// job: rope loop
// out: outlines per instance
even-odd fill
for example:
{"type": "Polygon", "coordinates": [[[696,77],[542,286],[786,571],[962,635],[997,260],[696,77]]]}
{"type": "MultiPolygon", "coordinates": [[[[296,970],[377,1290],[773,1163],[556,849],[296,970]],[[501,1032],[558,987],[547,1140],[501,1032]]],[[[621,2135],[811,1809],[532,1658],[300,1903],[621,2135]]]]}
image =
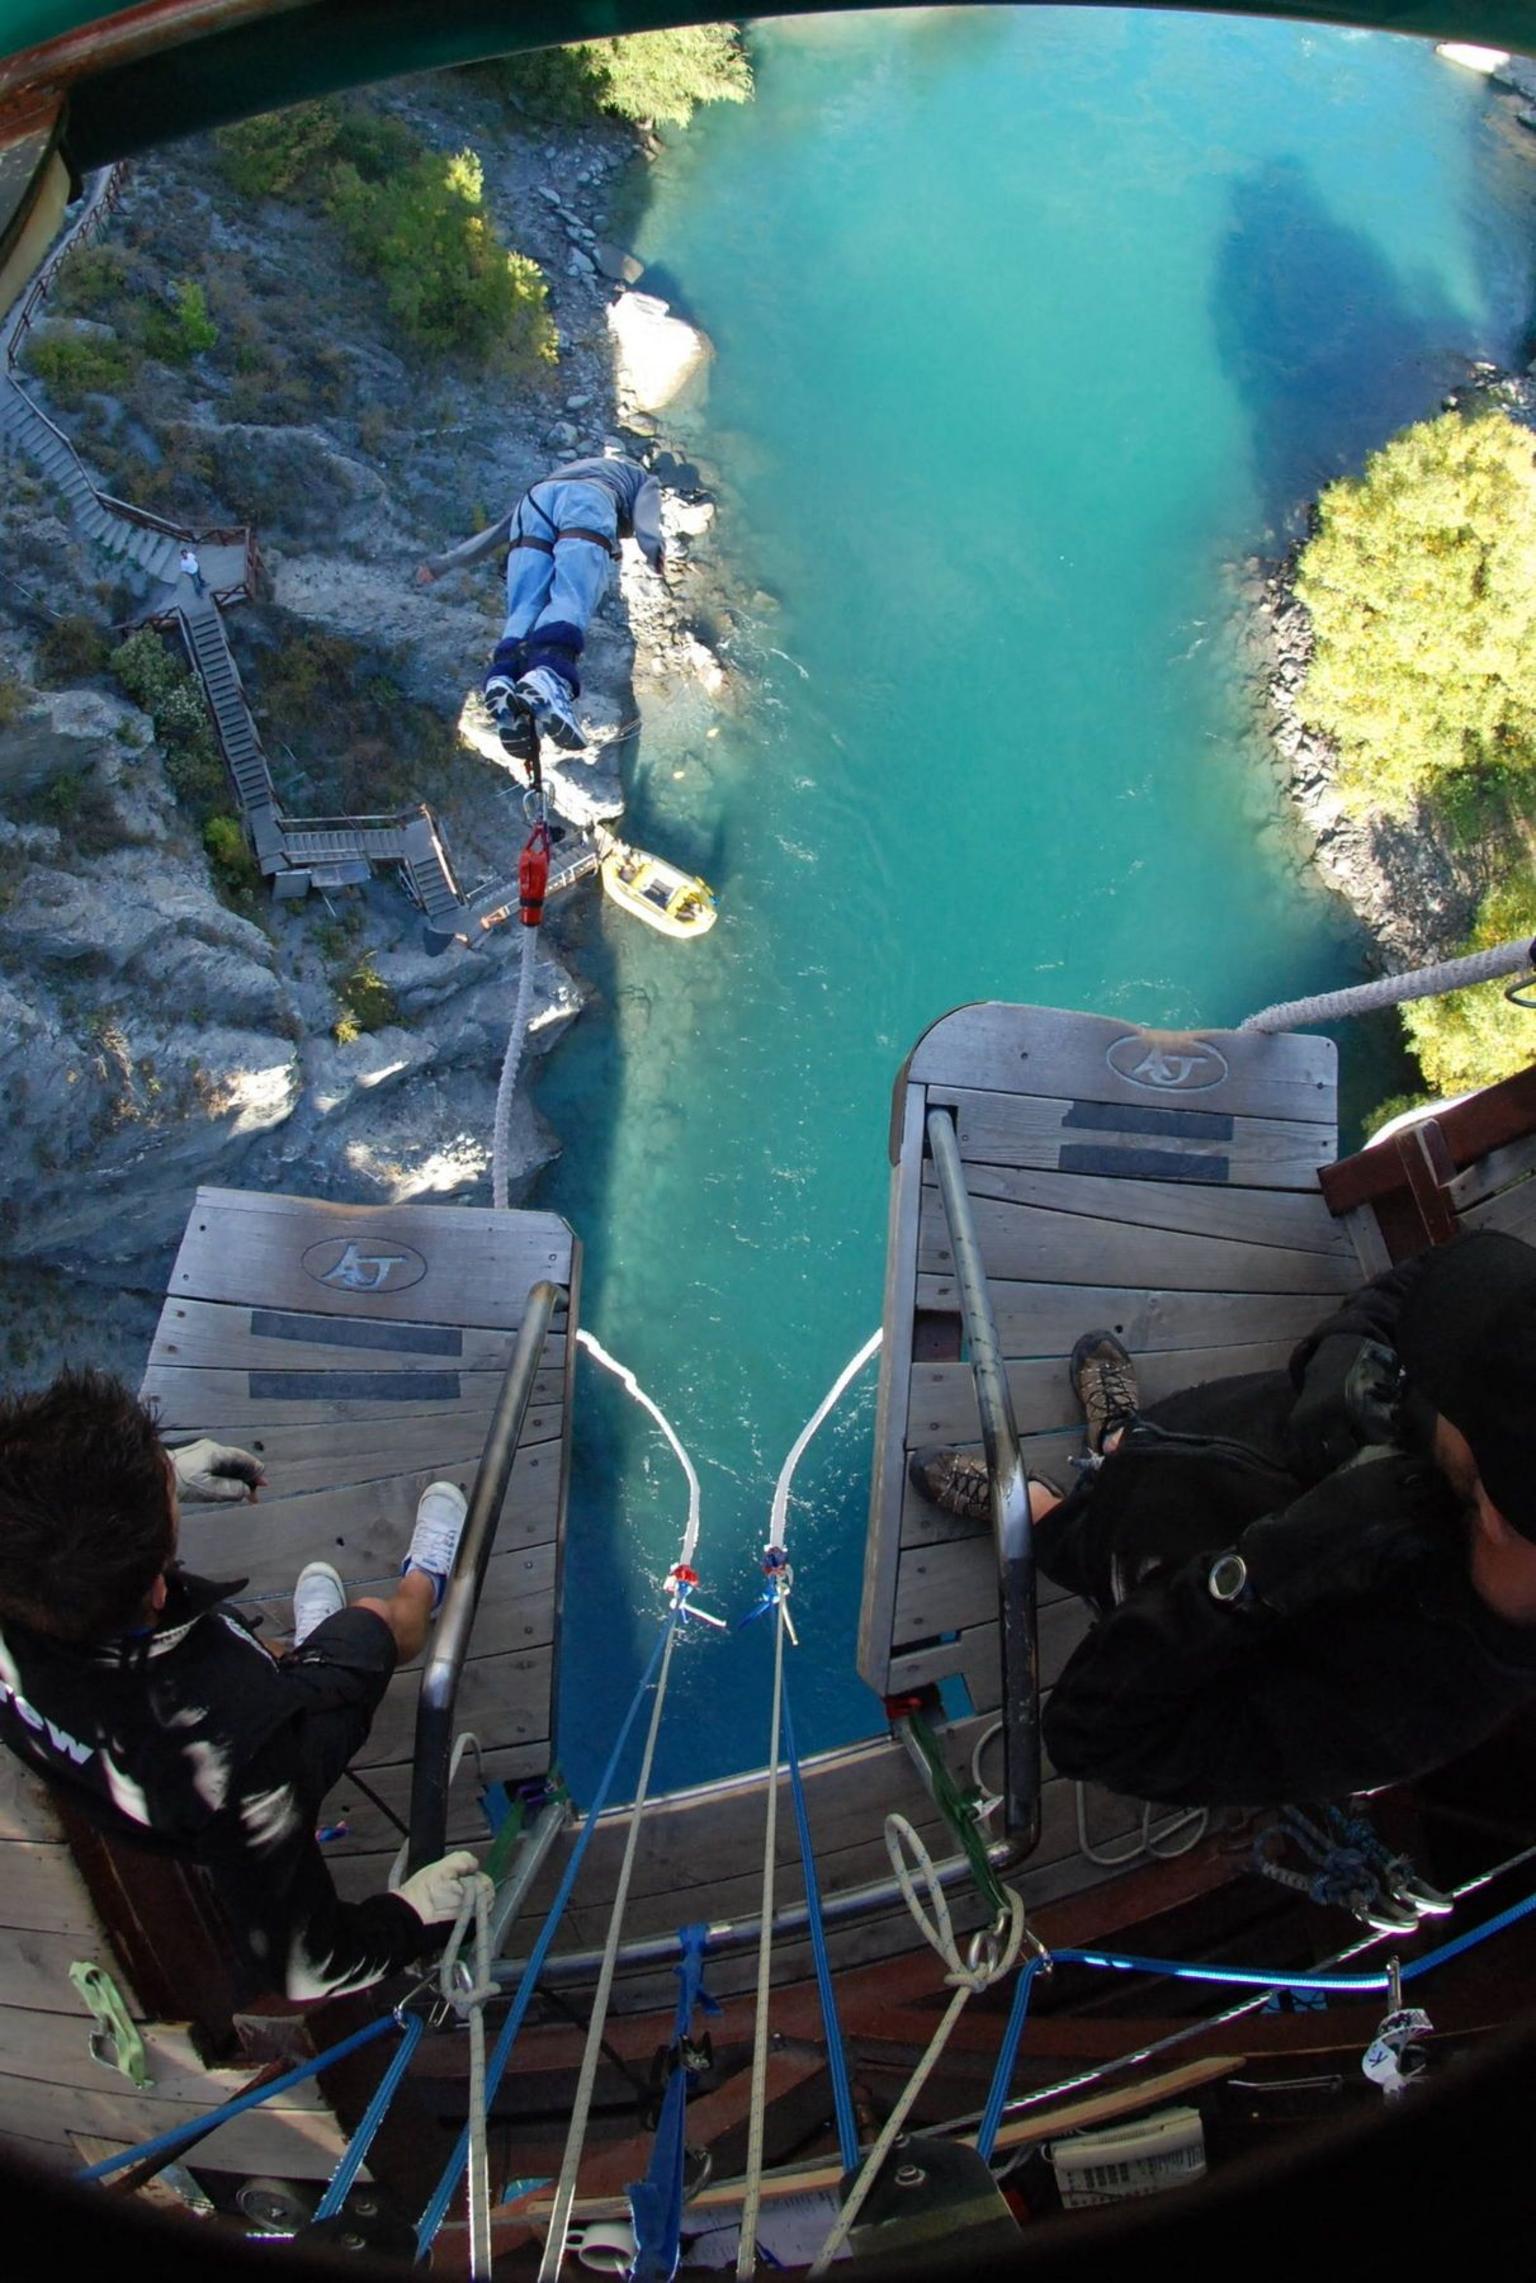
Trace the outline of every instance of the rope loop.
{"type": "Polygon", "coordinates": [[[986,1988],[1012,1970],[1025,1937],[1024,1905],[1016,1890],[1002,1887],[1003,1906],[992,1926],[971,1935],[964,1958],[958,1948],[948,1904],[933,1860],[920,1836],[906,1818],[894,1812],[885,1818],[884,1835],[892,1870],[913,1920],[946,1967],[945,1983],[972,1993],[986,1988]],[[927,1898],[917,1890],[920,1878],[927,1898]]]}

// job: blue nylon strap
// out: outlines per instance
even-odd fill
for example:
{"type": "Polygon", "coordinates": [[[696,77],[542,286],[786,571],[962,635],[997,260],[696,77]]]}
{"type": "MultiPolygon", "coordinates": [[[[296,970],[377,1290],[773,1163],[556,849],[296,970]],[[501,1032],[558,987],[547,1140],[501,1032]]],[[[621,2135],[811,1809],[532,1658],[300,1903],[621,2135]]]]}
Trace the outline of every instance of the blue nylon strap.
{"type": "Polygon", "coordinates": [[[81,2184],[103,2178],[118,2170],[171,2151],[215,2126],[237,2117],[310,2078],[375,2039],[394,2025],[394,2014],[386,2014],[328,2050],[261,2087],[241,2095],[199,2117],[81,2170],[74,2176],[81,2184]]]}
{"type": "Polygon", "coordinates": [[[425,2030],[425,2018],[414,2014],[406,2016],[403,2036],[313,2215],[318,2220],[330,2217],[341,2209],[425,2030]]]}
{"type": "Polygon", "coordinates": [[[990,2162],[1011,2084],[1020,2043],[1027,2016],[1034,1979],[1045,1963],[1042,1957],[1036,1956],[1029,1959],[1018,1971],[1010,2014],[1001,2044],[976,2141],[977,2152],[990,2162]]]}
{"type": "MultiPolygon", "coordinates": [[[[626,2187],[637,2247],[630,2283],[670,2283],[680,2261],[685,2172],[688,2071],[677,2061],[668,2079],[645,2178],[626,2187]]],[[[696,2006],[717,2014],[719,2007],[702,1986],[708,1927],[697,1923],[680,1929],[681,1961],[675,1969],[680,1983],[673,2025],[674,2046],[690,2032],[696,2006]]]]}
{"type": "Polygon", "coordinates": [[[823,1924],[819,1882],[795,1738],[786,1675],[781,1696],[781,1730],[791,1781],[791,1790],[802,1861],[812,1948],[832,2086],[839,2150],[845,2173],[858,2169],[860,2143],[823,1924]]]}
{"type": "MultiPolygon", "coordinates": [[[[661,1629],[649,1663],[637,1688],[591,1802],[559,1886],[528,1959],[513,2002],[487,2064],[485,2090],[487,2108],[493,2102],[508,2059],[524,2019],[590,1841],[613,1784],[622,1754],[641,1706],[656,1675],[667,1640],[678,1623],[679,1609],[674,1605],[661,1629]]],[[[467,2160],[469,2135],[465,2127],[417,2226],[417,2261],[424,2260],[442,2224],[467,2160]]]]}

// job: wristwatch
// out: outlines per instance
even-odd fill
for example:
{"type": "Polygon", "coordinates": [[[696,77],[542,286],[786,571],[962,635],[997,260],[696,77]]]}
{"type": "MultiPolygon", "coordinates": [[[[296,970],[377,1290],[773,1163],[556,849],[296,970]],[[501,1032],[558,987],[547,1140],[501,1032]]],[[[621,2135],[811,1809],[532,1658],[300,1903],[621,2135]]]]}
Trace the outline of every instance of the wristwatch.
{"type": "Polygon", "coordinates": [[[1249,1582],[1247,1566],[1241,1554],[1234,1549],[1229,1549],[1213,1558],[1207,1577],[1207,1589],[1212,1599],[1226,1606],[1239,1606],[1252,1601],[1255,1597],[1249,1582]]]}

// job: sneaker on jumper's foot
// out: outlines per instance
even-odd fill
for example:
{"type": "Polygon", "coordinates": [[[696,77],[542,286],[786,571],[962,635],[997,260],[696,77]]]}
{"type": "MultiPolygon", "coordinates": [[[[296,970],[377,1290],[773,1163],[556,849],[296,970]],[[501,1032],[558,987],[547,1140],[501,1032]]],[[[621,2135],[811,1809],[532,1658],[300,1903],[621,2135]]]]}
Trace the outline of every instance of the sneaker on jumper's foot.
{"type": "Polygon", "coordinates": [[[296,1582],[293,1597],[294,1625],[293,1643],[296,1648],[326,1619],[347,1607],[347,1596],[343,1581],[334,1566],[324,1561],[314,1561],[305,1566],[296,1582]]]}
{"type": "Polygon", "coordinates": [[[429,1485],[419,1500],[416,1521],[408,1551],[401,1567],[402,1577],[415,1569],[431,1577],[434,1587],[434,1611],[440,1606],[448,1577],[452,1569],[467,1512],[467,1501],[462,1490],[454,1483],[439,1480],[429,1485]]]}
{"type": "Polygon", "coordinates": [[[537,667],[520,677],[516,692],[535,717],[541,732],[564,750],[575,751],[584,748],[588,741],[574,715],[571,688],[549,668],[537,667]]]}
{"type": "Polygon", "coordinates": [[[1132,1359],[1122,1343],[1109,1330],[1097,1330],[1084,1334],[1075,1345],[1068,1364],[1072,1389],[1084,1413],[1089,1452],[1101,1455],[1107,1435],[1134,1422],[1139,1409],[1139,1391],[1132,1359]]]}

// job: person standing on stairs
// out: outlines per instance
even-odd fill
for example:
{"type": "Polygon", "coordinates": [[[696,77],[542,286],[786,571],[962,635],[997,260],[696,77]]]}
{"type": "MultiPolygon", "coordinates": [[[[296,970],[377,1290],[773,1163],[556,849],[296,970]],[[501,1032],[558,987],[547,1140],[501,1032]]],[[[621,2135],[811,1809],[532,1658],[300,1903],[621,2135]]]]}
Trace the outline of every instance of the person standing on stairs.
{"type": "Polygon", "coordinates": [[[429,585],[448,572],[475,564],[505,542],[507,616],[484,681],[484,693],[509,756],[526,763],[533,758],[533,727],[569,752],[588,743],[572,709],[580,690],[578,663],[592,616],[607,589],[623,538],[633,536],[658,576],[665,571],[660,489],[654,476],[638,463],[619,455],[566,463],[529,489],[497,523],[446,553],[427,558],[417,569],[417,583],[429,585]]]}
{"type": "Polygon", "coordinates": [[[205,1439],[172,1451],[160,1440],[153,1408],[105,1373],[66,1371],[45,1391],[0,1399],[0,1742],[112,1839],[176,1857],[206,1877],[243,1955],[252,1987],[306,2000],[364,1988],[399,1970],[444,1938],[476,1858],[460,1850],[416,1872],[397,1889],[350,1904],[338,1896],[315,1835],[321,1802],[361,1747],[395,1669],[421,1652],[456,1554],[467,1504],[457,1485],[439,1481],[425,1490],[395,1591],[349,1603],[340,1575],[326,1562],[309,1563],[296,1581],[292,1649],[268,1651],[229,1602],[246,1580],[215,1584],[183,1570],[176,1556],[182,1499],[254,1501],[265,1478],[255,1456],[205,1439]]]}

